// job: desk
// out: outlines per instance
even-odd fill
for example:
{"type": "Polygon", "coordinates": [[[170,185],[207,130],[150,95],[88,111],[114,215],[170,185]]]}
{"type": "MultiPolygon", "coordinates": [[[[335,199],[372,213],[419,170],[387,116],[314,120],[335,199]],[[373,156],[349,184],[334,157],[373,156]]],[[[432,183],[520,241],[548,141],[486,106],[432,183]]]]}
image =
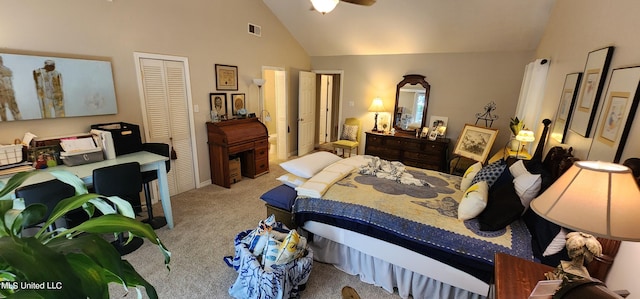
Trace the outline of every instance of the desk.
{"type": "MultiPolygon", "coordinates": [[[[55,178],[47,172],[54,170],[62,170],[70,172],[74,174],[80,178],[89,186],[93,184],[93,170],[98,168],[132,162],[138,162],[141,166],[141,171],[145,171],[156,170],[158,175],[158,182],[159,194],[166,220],[169,228],[173,228],[174,224],[173,221],[171,204],[165,162],[169,158],[164,156],[144,151],[118,156],[114,159],[100,161],[98,162],[69,167],[71,166],[62,165],[42,170],[34,170],[39,173],[31,177],[22,185],[32,184],[50,180],[55,178]]],[[[0,179],[4,182],[8,181],[8,177],[0,179]]]]}
{"type": "Polygon", "coordinates": [[[544,273],[555,270],[554,268],[543,264],[537,263],[502,253],[496,253],[494,260],[495,267],[494,270],[495,292],[495,299],[505,299],[528,298],[538,281],[546,280],[544,273]]]}

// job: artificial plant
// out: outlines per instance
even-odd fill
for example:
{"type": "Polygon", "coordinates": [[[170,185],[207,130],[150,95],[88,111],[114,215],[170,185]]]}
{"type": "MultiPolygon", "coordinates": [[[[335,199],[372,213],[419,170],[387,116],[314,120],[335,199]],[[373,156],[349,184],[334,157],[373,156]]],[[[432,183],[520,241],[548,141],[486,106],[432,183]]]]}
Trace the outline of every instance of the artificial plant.
{"type": "Polygon", "coordinates": [[[517,115],[515,118],[511,118],[510,121],[510,128],[514,136],[517,136],[518,134],[524,127],[525,126],[523,121],[518,119],[517,115]]]}
{"type": "Polygon", "coordinates": [[[76,195],[62,200],[55,206],[49,218],[45,220],[46,206],[39,204],[32,204],[22,209],[13,209],[14,200],[9,198],[10,194],[37,171],[16,173],[7,182],[5,186],[0,181],[0,264],[0,297],[13,298],[109,298],[109,283],[118,283],[126,287],[135,287],[137,297],[141,299],[141,293],[137,286],[143,286],[149,298],[158,298],[155,288],[138,273],[129,262],[123,259],[113,245],[101,237],[103,234],[129,232],[130,240],[133,235],[143,237],[157,245],[164,256],[165,266],[169,269],[170,253],[163,245],[151,226],[134,219],[134,213],[130,204],[116,196],[108,197],[88,193],[84,183],[77,177],[68,171],[50,171],[58,179],[73,186],[76,190],[76,195]],[[72,228],[59,228],[51,232],[45,229],[68,212],[81,207],[92,217],[96,207],[105,215],[92,218],[72,228]],[[23,228],[44,222],[43,226],[32,236],[23,236],[23,228]],[[117,212],[108,202],[114,203],[118,208],[117,212]]]}

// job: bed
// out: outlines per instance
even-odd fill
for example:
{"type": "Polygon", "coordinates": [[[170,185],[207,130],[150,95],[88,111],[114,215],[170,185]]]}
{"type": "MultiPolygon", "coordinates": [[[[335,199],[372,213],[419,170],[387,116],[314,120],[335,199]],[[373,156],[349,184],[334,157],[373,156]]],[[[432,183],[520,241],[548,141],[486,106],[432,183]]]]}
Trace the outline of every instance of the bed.
{"type": "MultiPolygon", "coordinates": [[[[390,292],[396,290],[402,298],[483,298],[489,294],[493,270],[493,257],[496,252],[502,252],[529,260],[539,261],[554,265],[566,256],[560,228],[530,212],[521,201],[510,170],[512,166],[501,160],[495,164],[502,164],[500,174],[495,170],[485,171],[482,180],[491,181],[487,207],[478,215],[459,220],[460,207],[470,205],[461,201],[470,188],[469,177],[473,172],[464,177],[428,170],[406,167],[400,176],[394,168],[381,174],[362,171],[364,158],[369,164],[376,157],[360,156],[344,159],[335,159],[326,155],[321,157],[307,157],[309,161],[325,160],[326,165],[316,165],[315,169],[300,169],[299,165],[280,165],[289,172],[280,180],[292,190],[296,188],[297,192],[288,191],[288,204],[295,202],[290,208],[296,225],[309,236],[316,260],[334,265],[346,273],[359,276],[362,281],[380,286],[390,292]],[[542,255],[554,245],[553,253],[542,255]],[[360,170],[351,172],[349,165],[360,170]],[[403,181],[397,177],[410,178],[403,181]]],[[[561,166],[571,165],[571,154],[551,151],[545,162],[535,156],[526,166],[527,173],[538,177],[536,188],[527,191],[537,193],[547,187],[562,171],[561,166]]],[[[305,164],[299,160],[289,164],[305,164]]]]}

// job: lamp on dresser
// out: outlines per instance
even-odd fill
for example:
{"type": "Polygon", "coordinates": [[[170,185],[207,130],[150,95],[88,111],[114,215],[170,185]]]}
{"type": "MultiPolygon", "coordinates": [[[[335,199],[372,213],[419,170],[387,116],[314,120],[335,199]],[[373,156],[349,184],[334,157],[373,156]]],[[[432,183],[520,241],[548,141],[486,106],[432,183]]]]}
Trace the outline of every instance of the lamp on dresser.
{"type": "Polygon", "coordinates": [[[376,97],[373,101],[371,105],[368,110],[370,112],[375,112],[374,125],[373,129],[371,130],[374,132],[378,132],[378,116],[379,112],[384,112],[385,110],[384,106],[383,105],[382,99],[378,97],[376,97]]]}
{"type": "Polygon", "coordinates": [[[568,234],[566,248],[571,261],[562,261],[554,271],[546,274],[548,279],[562,279],[564,285],[578,280],[591,279],[588,270],[583,266],[585,261],[589,262],[601,253],[602,247],[595,237],[624,241],[640,241],[640,191],[630,168],[619,164],[597,161],[577,161],[563,175],[542,194],[531,202],[531,209],[542,217],[550,221],[575,232],[568,234]]]}

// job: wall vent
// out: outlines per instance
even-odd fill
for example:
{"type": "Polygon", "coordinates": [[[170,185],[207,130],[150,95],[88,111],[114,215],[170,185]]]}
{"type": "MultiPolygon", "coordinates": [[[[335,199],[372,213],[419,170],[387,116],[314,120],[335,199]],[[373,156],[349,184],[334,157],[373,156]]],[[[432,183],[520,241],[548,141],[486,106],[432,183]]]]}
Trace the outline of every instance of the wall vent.
{"type": "Polygon", "coordinates": [[[248,23],[248,33],[259,37],[261,36],[261,26],[256,25],[254,24],[248,23]]]}

